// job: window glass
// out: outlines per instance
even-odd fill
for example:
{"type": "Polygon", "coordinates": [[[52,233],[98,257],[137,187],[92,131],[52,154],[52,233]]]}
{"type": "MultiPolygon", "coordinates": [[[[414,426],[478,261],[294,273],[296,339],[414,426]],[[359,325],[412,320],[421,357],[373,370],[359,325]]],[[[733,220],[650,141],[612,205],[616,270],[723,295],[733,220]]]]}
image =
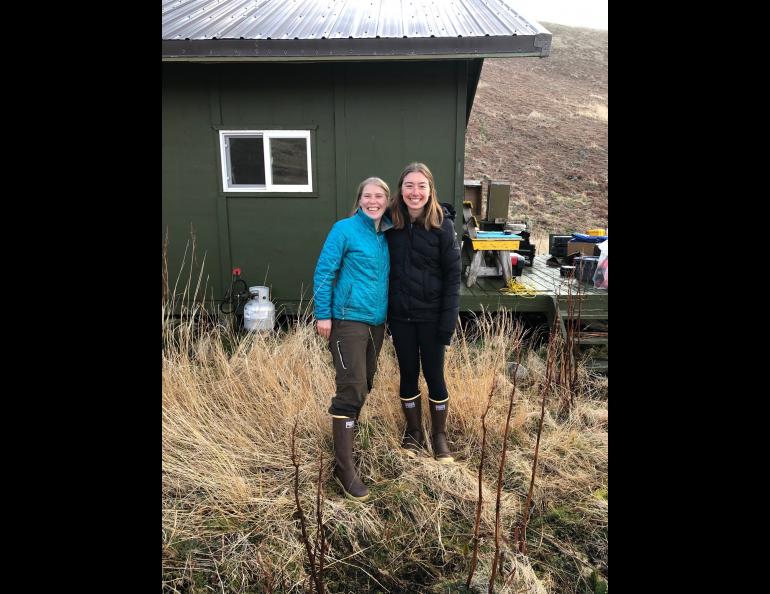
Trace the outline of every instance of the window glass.
{"type": "Polygon", "coordinates": [[[229,137],[230,152],[230,170],[231,176],[230,183],[234,185],[242,185],[246,184],[265,185],[265,170],[263,141],[262,137],[254,138],[247,138],[229,137]]]}
{"type": "Polygon", "coordinates": [[[273,184],[280,185],[308,185],[307,152],[307,144],[305,138],[270,138],[270,148],[272,159],[272,172],[273,184]]]}

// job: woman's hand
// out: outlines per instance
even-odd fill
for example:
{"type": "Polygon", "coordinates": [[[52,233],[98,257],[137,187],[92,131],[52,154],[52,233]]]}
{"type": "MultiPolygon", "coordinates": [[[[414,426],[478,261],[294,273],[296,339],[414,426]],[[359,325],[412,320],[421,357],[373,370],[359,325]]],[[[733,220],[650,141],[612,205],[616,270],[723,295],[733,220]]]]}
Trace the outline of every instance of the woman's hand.
{"type": "Polygon", "coordinates": [[[318,334],[328,340],[330,336],[332,325],[332,321],[329,319],[325,320],[318,320],[316,325],[318,334]]]}

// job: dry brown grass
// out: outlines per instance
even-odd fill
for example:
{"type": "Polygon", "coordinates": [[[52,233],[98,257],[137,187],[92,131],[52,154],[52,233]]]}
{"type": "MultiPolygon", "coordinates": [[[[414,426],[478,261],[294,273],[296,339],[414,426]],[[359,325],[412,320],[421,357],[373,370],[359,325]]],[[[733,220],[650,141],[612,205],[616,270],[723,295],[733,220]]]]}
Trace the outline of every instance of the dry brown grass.
{"type": "MultiPolygon", "coordinates": [[[[286,331],[237,337],[221,326],[196,333],[196,324],[175,322],[164,308],[163,395],[163,588],[168,592],[298,592],[307,587],[309,569],[296,515],[290,447],[291,430],[297,420],[297,448],[300,464],[300,495],[313,540],[315,525],[315,493],[319,454],[324,451],[325,477],[331,477],[332,449],[328,404],[334,389],[334,372],[325,341],[315,334],[309,319],[299,320],[286,331]]],[[[511,384],[504,371],[514,346],[516,329],[506,317],[479,319],[480,339],[472,342],[462,336],[448,349],[446,369],[451,402],[448,431],[458,464],[443,467],[427,456],[414,461],[402,455],[398,448],[403,426],[398,400],[398,369],[391,340],[385,341],[373,390],[362,412],[355,448],[361,472],[372,493],[371,503],[359,504],[342,499],[334,482],[326,480],[323,518],[330,547],[324,572],[327,592],[457,592],[467,576],[478,484],[477,477],[481,438],[480,418],[494,381],[494,394],[487,422],[487,447],[479,561],[471,588],[486,592],[493,546],[495,481],[511,384]]],[[[594,495],[607,489],[607,382],[581,374],[583,391],[569,417],[558,421],[555,407],[546,411],[529,530],[529,557],[517,553],[504,541],[498,592],[576,592],[589,578],[581,564],[606,574],[606,499],[594,495]],[[554,510],[567,510],[584,535],[568,538],[544,519],[554,510]],[[515,566],[515,577],[506,587],[501,586],[515,566]]],[[[544,365],[538,353],[528,352],[529,381],[518,384],[504,475],[501,529],[506,536],[521,515],[528,485],[539,414],[538,392],[544,365]]]]}

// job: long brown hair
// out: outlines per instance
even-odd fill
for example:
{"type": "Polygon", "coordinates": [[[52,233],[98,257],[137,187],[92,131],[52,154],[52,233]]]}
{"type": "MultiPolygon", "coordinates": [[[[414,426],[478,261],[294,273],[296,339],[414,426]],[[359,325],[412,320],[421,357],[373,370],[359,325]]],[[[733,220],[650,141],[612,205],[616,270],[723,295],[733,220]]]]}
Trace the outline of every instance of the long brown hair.
{"type": "Polygon", "coordinates": [[[350,216],[354,215],[358,209],[361,196],[366,185],[373,184],[381,188],[385,192],[386,198],[389,202],[390,198],[390,190],[388,185],[385,181],[378,177],[369,177],[361,182],[358,188],[357,193],[350,216]]]}
{"type": "Polygon", "coordinates": [[[428,180],[430,188],[430,193],[428,201],[424,207],[422,212],[415,221],[415,224],[423,224],[425,229],[429,231],[432,228],[440,228],[444,220],[443,210],[438,200],[436,189],[433,176],[429,168],[425,164],[418,162],[413,162],[406,166],[400,176],[397,186],[397,191],[393,197],[391,203],[391,218],[394,228],[399,229],[403,228],[406,222],[402,208],[403,203],[402,188],[404,178],[409,174],[415,172],[422,173],[428,180]]]}

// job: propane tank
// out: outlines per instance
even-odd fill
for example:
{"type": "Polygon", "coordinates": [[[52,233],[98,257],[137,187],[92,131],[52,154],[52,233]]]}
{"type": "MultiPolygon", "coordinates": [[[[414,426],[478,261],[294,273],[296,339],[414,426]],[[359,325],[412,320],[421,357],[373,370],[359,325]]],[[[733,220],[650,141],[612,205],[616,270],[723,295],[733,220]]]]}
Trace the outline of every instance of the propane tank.
{"type": "Polygon", "coordinates": [[[272,330],[274,326],[275,306],[269,299],[269,289],[265,286],[254,286],[249,288],[249,292],[252,297],[246,304],[243,311],[244,327],[247,331],[262,330],[272,330]]]}

